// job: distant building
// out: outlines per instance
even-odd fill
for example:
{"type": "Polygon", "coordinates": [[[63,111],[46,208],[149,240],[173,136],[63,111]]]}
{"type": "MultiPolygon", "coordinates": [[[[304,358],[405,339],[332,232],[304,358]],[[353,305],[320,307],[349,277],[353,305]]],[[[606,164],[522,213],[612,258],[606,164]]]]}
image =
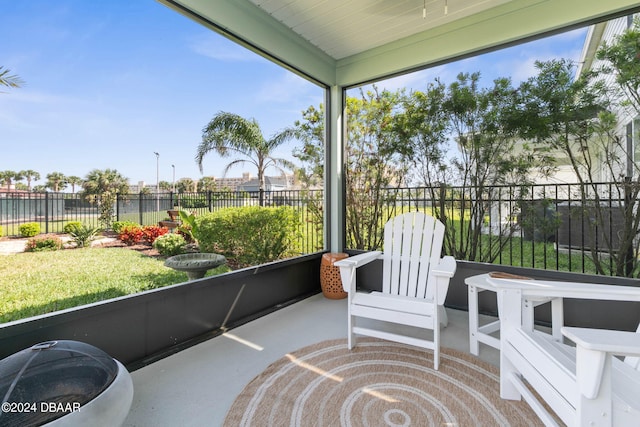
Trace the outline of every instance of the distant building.
{"type": "Polygon", "coordinates": [[[155,193],[156,186],[154,185],[147,185],[146,186],[145,181],[139,181],[138,184],[130,184],[129,187],[129,192],[132,193],[140,193],[145,188],[149,188],[153,194],[154,193],[155,193]]]}
{"type": "MultiPolygon", "coordinates": [[[[279,191],[284,190],[291,189],[288,182],[288,177],[285,176],[271,177],[266,176],[265,179],[265,191],[279,191]]],[[[260,187],[260,184],[257,178],[254,178],[238,186],[238,191],[255,192],[259,191],[260,187]]]]}
{"type": "Polygon", "coordinates": [[[6,184],[5,184],[0,187],[0,198],[37,198],[46,196],[44,193],[36,193],[24,190],[15,189],[15,185],[10,185],[8,190],[6,184]]]}
{"type": "Polygon", "coordinates": [[[238,191],[238,187],[252,179],[251,174],[244,172],[241,177],[231,177],[215,178],[215,186],[216,190],[223,190],[238,191]]]}
{"type": "MultiPolygon", "coordinates": [[[[213,178],[214,182],[214,191],[245,191],[249,192],[258,191],[259,187],[257,178],[252,177],[251,173],[246,172],[240,177],[230,177],[218,178],[211,176],[207,178],[213,178]]],[[[267,184],[265,190],[268,191],[276,191],[289,189],[293,189],[295,184],[295,176],[291,175],[281,176],[274,177],[266,177],[267,184]]],[[[147,185],[144,181],[139,181],[138,184],[130,184],[129,189],[130,193],[138,193],[147,188],[152,194],[156,194],[156,184],[147,185]]],[[[168,193],[169,191],[160,189],[160,193],[168,193]]]]}

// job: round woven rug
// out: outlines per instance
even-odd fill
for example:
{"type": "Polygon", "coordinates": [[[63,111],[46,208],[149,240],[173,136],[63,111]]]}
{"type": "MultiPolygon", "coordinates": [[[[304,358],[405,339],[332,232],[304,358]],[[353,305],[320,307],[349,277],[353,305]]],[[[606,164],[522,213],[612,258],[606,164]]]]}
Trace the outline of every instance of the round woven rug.
{"type": "Polygon", "coordinates": [[[440,370],[433,370],[433,352],[386,341],[359,338],[357,348],[349,351],[345,339],[325,341],[296,351],[275,362],[249,383],[235,401],[225,419],[225,426],[457,426],[534,426],[543,424],[524,401],[503,401],[499,395],[499,373],[497,368],[470,355],[447,348],[441,348],[440,370]]]}

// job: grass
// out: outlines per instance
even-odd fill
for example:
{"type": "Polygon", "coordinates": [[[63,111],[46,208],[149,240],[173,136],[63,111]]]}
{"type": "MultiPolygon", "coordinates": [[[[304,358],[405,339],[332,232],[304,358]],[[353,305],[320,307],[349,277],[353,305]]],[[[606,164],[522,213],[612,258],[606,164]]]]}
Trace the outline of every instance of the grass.
{"type": "Polygon", "coordinates": [[[589,274],[596,274],[596,269],[589,252],[575,249],[571,252],[557,249],[553,243],[533,242],[517,237],[512,237],[509,243],[503,248],[501,256],[493,262],[497,264],[549,270],[584,273],[589,274]]]}
{"type": "MultiPolygon", "coordinates": [[[[117,297],[141,292],[187,281],[187,275],[164,266],[164,260],[149,257],[132,250],[121,248],[88,248],[48,252],[22,253],[0,257],[0,323],[11,321],[117,297]]],[[[207,277],[229,271],[227,265],[208,271],[207,277]]]]}

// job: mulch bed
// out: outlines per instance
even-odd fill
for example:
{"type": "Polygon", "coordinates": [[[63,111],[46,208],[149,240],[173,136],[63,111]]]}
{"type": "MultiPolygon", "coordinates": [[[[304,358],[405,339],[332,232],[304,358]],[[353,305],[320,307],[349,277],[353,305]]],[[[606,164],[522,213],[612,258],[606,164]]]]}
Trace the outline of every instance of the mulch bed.
{"type": "MultiPolygon", "coordinates": [[[[111,232],[103,232],[102,236],[114,239],[105,240],[99,238],[93,241],[93,245],[97,247],[108,248],[123,248],[137,251],[147,256],[155,258],[163,258],[156,249],[149,245],[143,243],[134,245],[128,246],[123,242],[117,239],[117,233],[111,232]]],[[[54,237],[58,237],[60,238],[67,235],[63,233],[43,233],[36,236],[39,238],[54,237]]],[[[23,240],[27,240],[23,237],[11,236],[0,237],[0,241],[23,240]]],[[[65,250],[75,249],[73,247],[65,247],[65,250]]]]}
{"type": "MultiPolygon", "coordinates": [[[[109,248],[122,248],[136,251],[146,256],[154,258],[164,259],[165,257],[159,254],[159,252],[150,245],[142,243],[134,245],[127,245],[123,242],[117,239],[117,233],[110,231],[102,232],[102,236],[112,238],[101,242],[99,238],[93,242],[96,247],[109,248]]],[[[241,269],[243,266],[239,265],[235,259],[227,258],[227,266],[233,270],[241,269]]],[[[54,236],[61,237],[66,235],[63,233],[49,233],[45,234],[39,234],[38,237],[47,237],[54,236]]],[[[13,237],[6,236],[0,237],[0,241],[25,239],[21,237],[13,237]]],[[[75,248],[66,248],[70,250],[75,248]]]]}
{"type": "Polygon", "coordinates": [[[119,240],[115,240],[99,244],[100,247],[107,248],[123,248],[127,249],[134,250],[147,256],[155,258],[164,258],[158,253],[159,252],[150,245],[142,244],[131,245],[129,246],[119,240]]]}
{"type": "Polygon", "coordinates": [[[116,240],[105,241],[107,242],[98,243],[99,247],[108,248],[124,248],[136,251],[150,257],[157,258],[161,258],[163,257],[158,253],[159,252],[150,245],[140,243],[133,245],[127,245],[123,242],[117,239],[117,233],[111,232],[103,232],[102,235],[108,237],[115,239],[116,240]]]}

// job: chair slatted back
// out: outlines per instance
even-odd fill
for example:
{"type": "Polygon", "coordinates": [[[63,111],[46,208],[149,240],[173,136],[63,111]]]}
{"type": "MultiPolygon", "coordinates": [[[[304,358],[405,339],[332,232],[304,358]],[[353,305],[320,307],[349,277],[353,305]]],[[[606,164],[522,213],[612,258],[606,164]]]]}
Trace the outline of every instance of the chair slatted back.
{"type": "Polygon", "coordinates": [[[390,294],[432,299],[434,292],[433,286],[429,286],[429,273],[431,265],[436,265],[440,259],[444,235],[444,225],[436,219],[421,212],[411,212],[394,217],[386,223],[384,231],[383,264],[383,292],[390,294]]]}

